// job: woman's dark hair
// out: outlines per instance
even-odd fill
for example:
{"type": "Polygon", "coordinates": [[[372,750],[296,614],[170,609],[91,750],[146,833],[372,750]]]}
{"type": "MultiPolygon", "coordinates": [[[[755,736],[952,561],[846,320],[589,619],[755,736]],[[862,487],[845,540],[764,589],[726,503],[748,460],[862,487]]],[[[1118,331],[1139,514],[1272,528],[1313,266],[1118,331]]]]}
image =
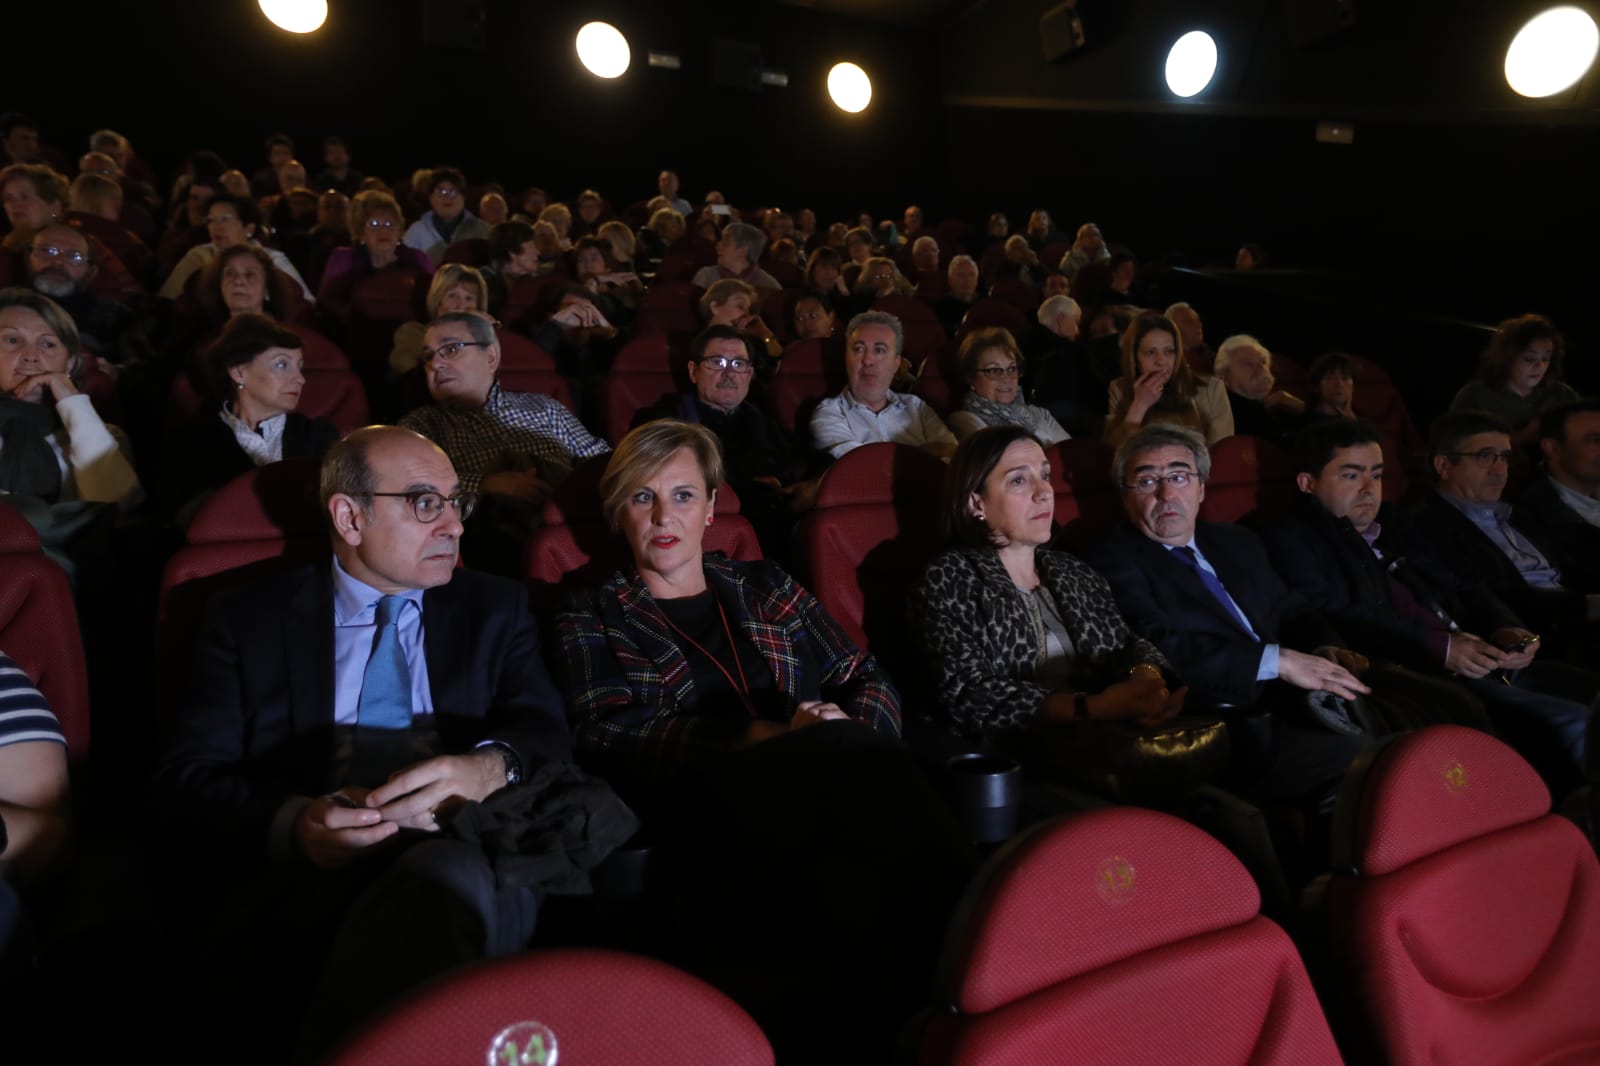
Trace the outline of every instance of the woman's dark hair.
{"type": "Polygon", "coordinates": [[[524,222],[508,221],[497,224],[491,231],[490,240],[490,262],[497,264],[503,264],[519,253],[525,244],[534,239],[532,226],[524,222]]]}
{"type": "Polygon", "coordinates": [[[241,256],[255,259],[263,271],[265,285],[264,289],[263,310],[273,318],[280,319],[285,312],[287,299],[282,277],[264,249],[253,244],[238,244],[222,250],[207,268],[202,278],[198,299],[201,309],[214,322],[221,323],[229,320],[230,314],[221,293],[221,280],[226,264],[241,256]]]}
{"type": "Polygon", "coordinates": [[[1353,381],[1358,377],[1358,367],[1353,357],[1343,352],[1333,351],[1317,357],[1310,365],[1307,371],[1307,388],[1315,393],[1323,378],[1336,373],[1353,381]]]}
{"type": "Polygon", "coordinates": [[[1044,446],[1026,427],[1012,425],[983,428],[962,442],[953,456],[945,473],[941,496],[940,517],[943,533],[951,544],[966,547],[991,547],[995,544],[988,526],[971,513],[969,502],[973,494],[981,494],[984,485],[1012,444],[1026,440],[1044,446]]]}
{"type": "Polygon", "coordinates": [[[260,231],[261,214],[255,201],[247,197],[240,197],[225,193],[219,193],[211,198],[207,205],[207,212],[219,205],[232,206],[242,226],[260,231]]]}
{"type": "Polygon", "coordinates": [[[819,266],[830,265],[836,270],[842,270],[841,258],[838,251],[830,247],[823,246],[814,250],[809,257],[804,268],[804,285],[807,290],[812,289],[814,272],[819,266]]]}
{"type": "Polygon", "coordinates": [[[303,344],[299,336],[266,315],[247,313],[236,316],[229,321],[216,341],[207,348],[204,358],[216,399],[224,403],[235,391],[229,370],[249,363],[266,350],[273,348],[301,349],[303,344]]]}
{"type": "Polygon", "coordinates": [[[1564,338],[1551,320],[1543,315],[1527,314],[1500,322],[1480,365],[1479,376],[1484,383],[1496,388],[1503,386],[1509,375],[1511,364],[1533,343],[1540,340],[1549,340],[1552,344],[1551,363],[1542,381],[1549,382],[1563,381],[1564,338]]]}
{"type": "Polygon", "coordinates": [[[585,249],[593,249],[600,254],[608,272],[614,271],[616,267],[614,252],[609,241],[597,236],[590,236],[580,240],[574,249],[573,258],[574,265],[576,264],[577,254],[585,249]]]}

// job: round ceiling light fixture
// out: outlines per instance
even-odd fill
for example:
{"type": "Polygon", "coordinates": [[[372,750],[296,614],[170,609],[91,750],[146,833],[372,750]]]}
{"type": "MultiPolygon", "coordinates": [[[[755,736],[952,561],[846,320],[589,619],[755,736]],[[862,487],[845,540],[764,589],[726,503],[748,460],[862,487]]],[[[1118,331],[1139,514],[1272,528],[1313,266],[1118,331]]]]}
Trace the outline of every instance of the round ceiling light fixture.
{"type": "Polygon", "coordinates": [[[283,30],[298,34],[309,34],[321,28],[327,19],[328,9],[327,0],[258,0],[258,6],[267,19],[283,30]]]}
{"type": "Polygon", "coordinates": [[[1213,80],[1218,64],[1218,48],[1211,34],[1196,29],[1178,38],[1169,51],[1165,66],[1165,77],[1168,88],[1175,95],[1182,98],[1191,98],[1206,89],[1213,80]]]}
{"type": "Polygon", "coordinates": [[[828,91],[836,106],[847,113],[860,113],[871,103],[872,87],[870,79],[864,70],[855,63],[841,62],[832,67],[827,78],[828,91]]]}
{"type": "Polygon", "coordinates": [[[1550,8],[1529,20],[1516,34],[1507,50],[1504,67],[1507,83],[1517,94],[1532,98],[1549,97],[1572,87],[1585,75],[1595,61],[1600,45],[1600,28],[1589,13],[1574,5],[1550,8]]]}
{"type": "Polygon", "coordinates": [[[614,79],[626,72],[631,62],[631,53],[627,40],[619,30],[606,22],[590,22],[581,28],[576,37],[576,49],[581,62],[589,72],[600,78],[614,79]]]}

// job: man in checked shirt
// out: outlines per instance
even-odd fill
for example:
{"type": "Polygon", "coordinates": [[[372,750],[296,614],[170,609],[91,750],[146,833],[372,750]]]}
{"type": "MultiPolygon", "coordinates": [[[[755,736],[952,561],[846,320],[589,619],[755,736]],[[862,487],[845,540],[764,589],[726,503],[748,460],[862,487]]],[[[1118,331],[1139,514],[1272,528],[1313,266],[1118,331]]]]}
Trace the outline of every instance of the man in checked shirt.
{"type": "Polygon", "coordinates": [[[501,355],[492,320],[476,312],[443,313],[428,326],[424,344],[427,384],[435,403],[406,414],[400,424],[436,442],[447,454],[460,476],[462,490],[481,493],[480,506],[463,539],[463,554],[468,566],[510,576],[521,575],[523,548],[549,492],[580,460],[609,452],[609,445],[592,435],[560,402],[545,394],[505,392],[497,378],[501,355]]]}

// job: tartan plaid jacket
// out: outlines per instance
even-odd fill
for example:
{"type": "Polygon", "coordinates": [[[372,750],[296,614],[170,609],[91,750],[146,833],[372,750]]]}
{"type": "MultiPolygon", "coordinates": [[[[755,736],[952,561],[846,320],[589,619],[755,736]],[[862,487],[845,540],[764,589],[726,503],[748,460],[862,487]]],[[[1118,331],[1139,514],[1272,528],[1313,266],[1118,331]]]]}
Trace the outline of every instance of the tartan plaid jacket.
{"type": "MultiPolygon", "coordinates": [[[[573,593],[559,623],[560,642],[569,674],[575,744],[580,753],[628,758],[647,776],[671,772],[681,764],[726,751],[747,724],[699,716],[691,669],[657,605],[637,572],[618,573],[600,590],[573,593]]],[[[773,562],[732,562],[719,553],[704,555],[707,584],[728,612],[729,621],[757,648],[771,672],[774,688],[788,694],[790,707],[803,700],[827,699],[871,728],[897,737],[900,732],[900,698],[890,679],[869,654],[857,648],[810,594],[773,562]]]]}

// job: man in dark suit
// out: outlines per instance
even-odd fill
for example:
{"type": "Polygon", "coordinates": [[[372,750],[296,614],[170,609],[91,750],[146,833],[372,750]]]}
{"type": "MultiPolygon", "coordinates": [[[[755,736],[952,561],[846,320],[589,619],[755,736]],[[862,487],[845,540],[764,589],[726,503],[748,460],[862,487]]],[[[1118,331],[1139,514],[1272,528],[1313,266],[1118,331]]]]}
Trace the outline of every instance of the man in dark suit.
{"type": "MultiPolygon", "coordinates": [[[[1354,674],[1366,668],[1364,658],[1340,646],[1339,638],[1303,599],[1286,587],[1268,563],[1260,539],[1244,528],[1196,521],[1211,463],[1203,438],[1187,428],[1158,424],[1142,428],[1119,448],[1112,468],[1130,521],[1090,554],[1090,561],[1106,576],[1128,626],[1161,648],[1190,689],[1190,706],[1259,709],[1270,713],[1254,726],[1270,732],[1270,741],[1253,743],[1260,788],[1271,798],[1303,800],[1325,807],[1349,763],[1365,746],[1364,736],[1320,725],[1305,705],[1307,691],[1327,693],[1349,700],[1371,691],[1354,674]]],[[[1253,733],[1240,717],[1235,741],[1248,740],[1253,733]]]]}
{"type": "Polygon", "coordinates": [[[1557,789],[1576,786],[1587,705],[1545,693],[1571,688],[1573,667],[1534,661],[1539,645],[1523,643],[1531,635],[1511,611],[1479,583],[1463,580],[1438,564],[1381,502],[1384,456],[1377,429],[1364,421],[1322,420],[1301,431],[1296,442],[1297,483],[1302,493],[1298,511],[1264,535],[1278,574],[1338,626],[1356,650],[1415,668],[1422,676],[1406,671],[1406,679],[1426,687],[1417,704],[1425,716],[1406,725],[1452,720],[1487,730],[1480,699],[1510,741],[1541,767],[1557,789]]]}
{"type": "Polygon", "coordinates": [[[1585,593],[1600,593],[1600,399],[1587,399],[1564,404],[1544,412],[1540,419],[1539,444],[1544,460],[1544,474],[1527,486],[1513,508],[1512,524],[1549,551],[1562,572],[1564,585],[1585,593]]]}
{"type": "Polygon", "coordinates": [[[452,811],[571,753],[563,705],[540,660],[534,625],[520,584],[456,569],[462,522],[473,505],[443,451],[410,430],[371,426],[335,445],[322,464],[321,497],[332,530],[333,560],[218,597],[198,646],[193,683],[160,776],[183,841],[205,841],[191,888],[249,923],[269,958],[243,958],[270,995],[331,948],[331,960],[311,1007],[307,1040],[319,1045],[407,986],[454,963],[526,946],[539,905],[531,889],[499,887],[481,846],[440,837],[452,811]]]}
{"type": "Polygon", "coordinates": [[[1600,617],[1600,595],[1588,595],[1572,587],[1545,547],[1511,522],[1512,507],[1502,499],[1513,452],[1508,428],[1494,416],[1474,411],[1441,415],[1429,429],[1430,461],[1437,479],[1436,490],[1421,501],[1414,514],[1415,530],[1434,556],[1459,577],[1481,578],[1488,588],[1541,637],[1547,656],[1557,652],[1570,659],[1592,655],[1593,620],[1600,617]]]}

